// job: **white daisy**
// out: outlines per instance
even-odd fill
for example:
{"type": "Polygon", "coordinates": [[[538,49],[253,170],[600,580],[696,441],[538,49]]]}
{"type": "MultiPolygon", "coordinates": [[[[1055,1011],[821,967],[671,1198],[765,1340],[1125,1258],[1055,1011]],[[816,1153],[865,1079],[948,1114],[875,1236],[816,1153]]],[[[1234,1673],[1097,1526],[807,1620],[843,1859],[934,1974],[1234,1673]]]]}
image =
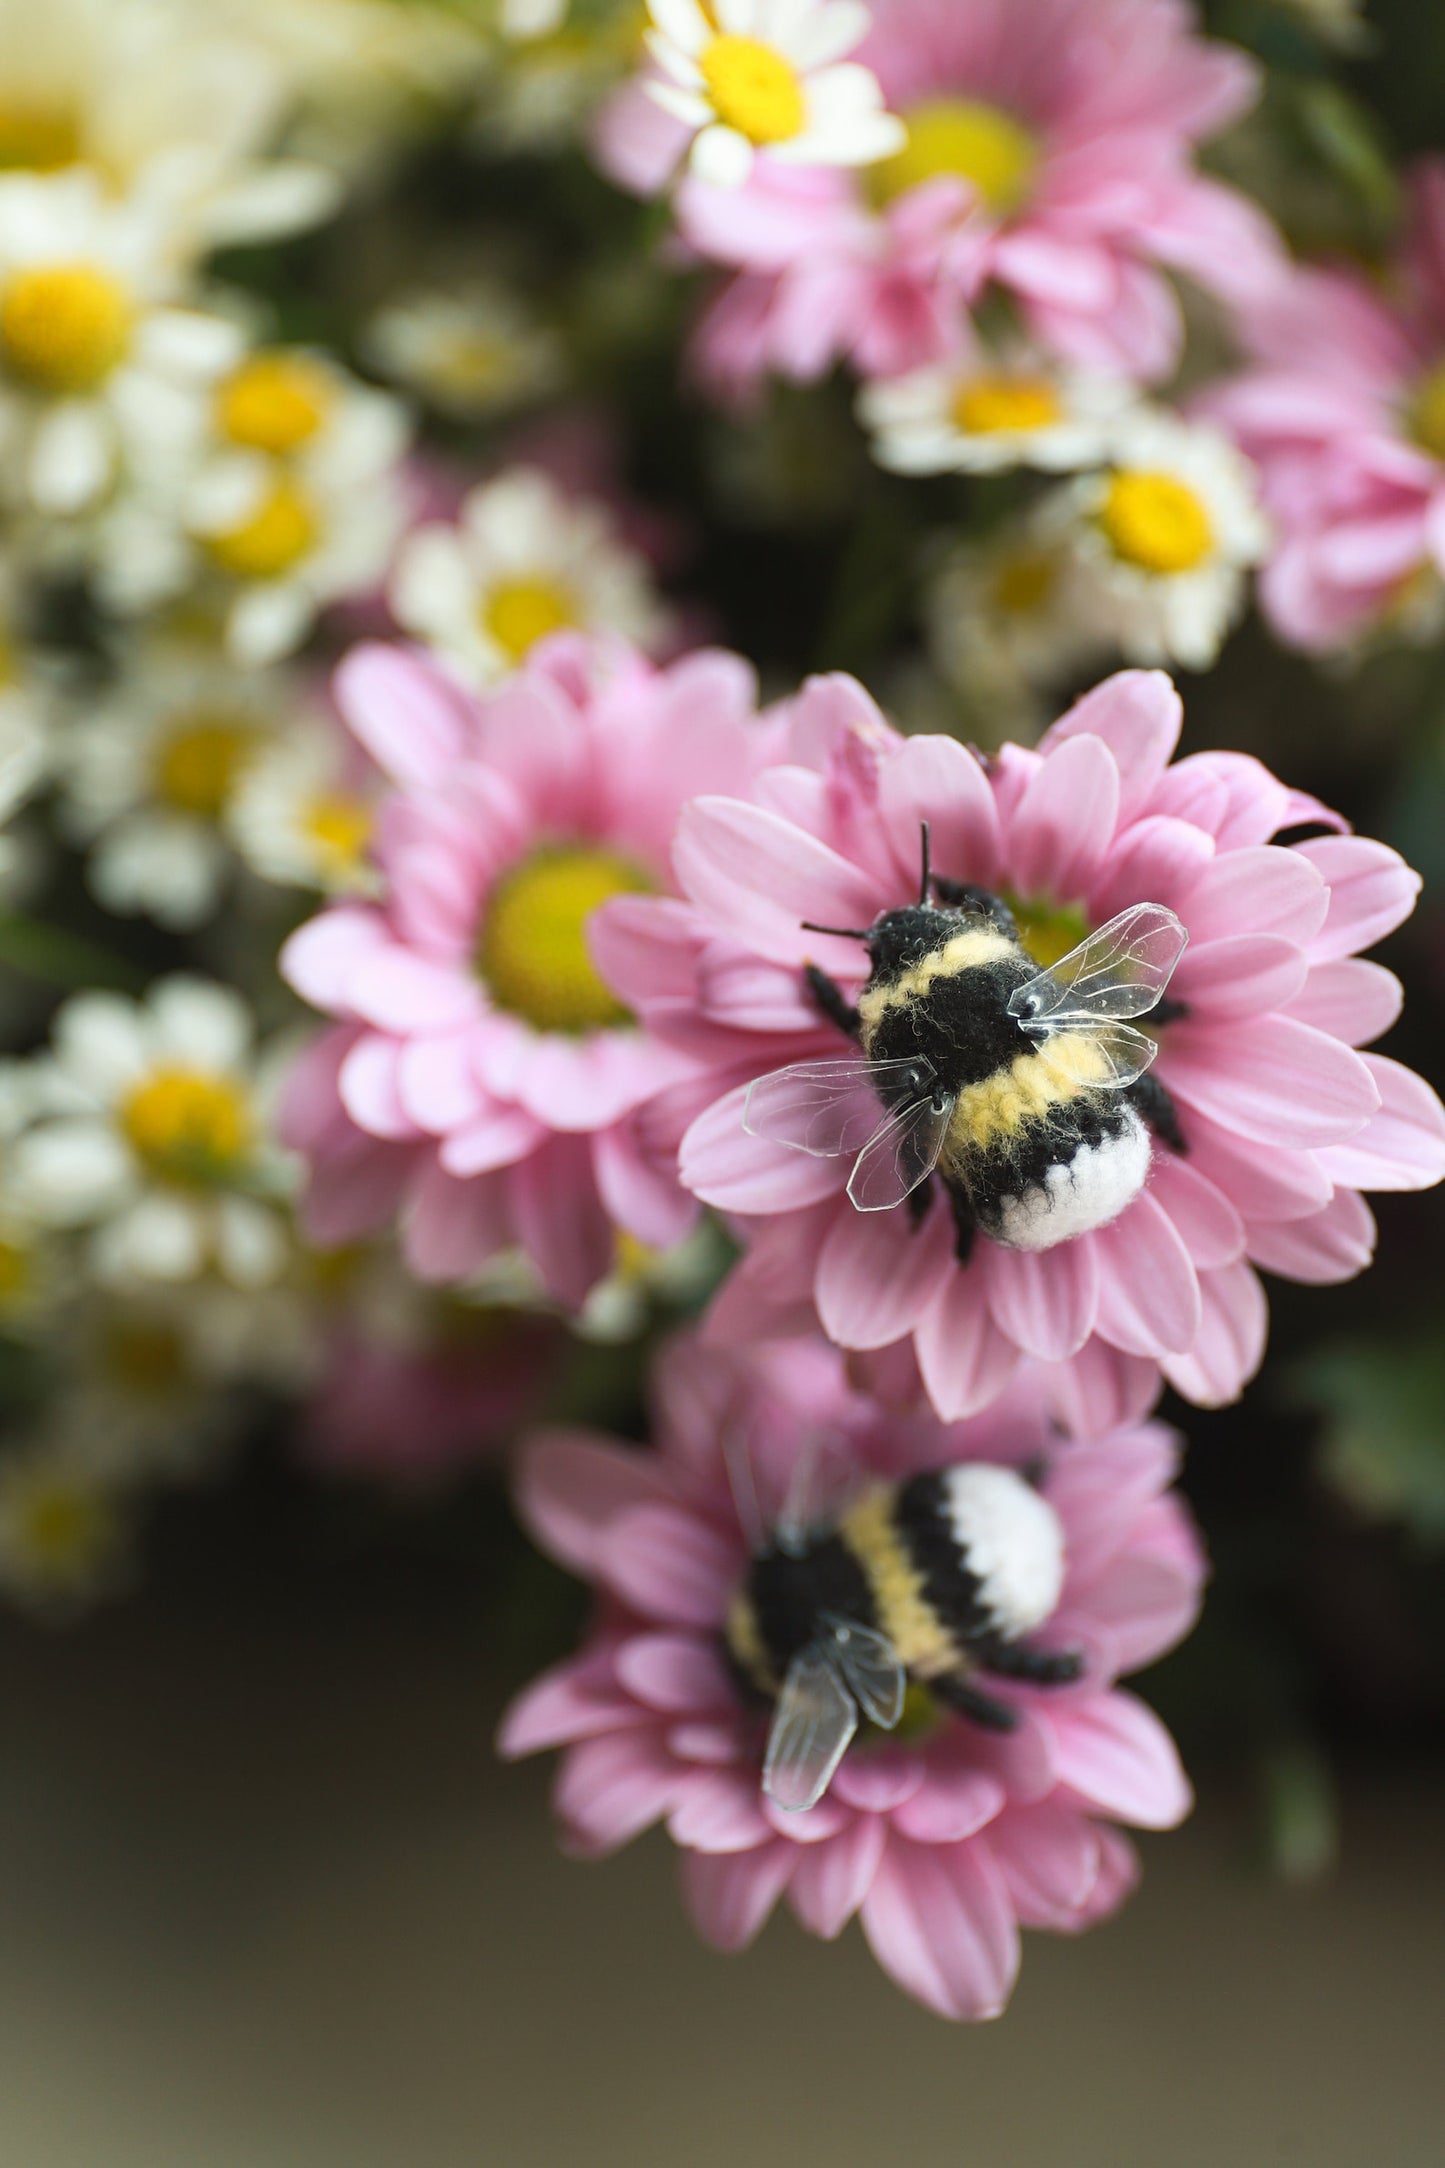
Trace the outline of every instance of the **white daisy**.
{"type": "Polygon", "coordinates": [[[1111,426],[1132,400],[1131,388],[1116,380],[1082,377],[1028,355],[992,356],[980,349],[963,359],[865,385],[858,398],[859,419],[873,434],[873,456],[881,466],[904,475],[955,472],[992,473],[1022,466],[1057,472],[1077,471],[1107,456],[1111,426]]]}
{"type": "Polygon", "coordinates": [[[0,1461],[0,1591],[23,1609],[60,1622],[73,1617],[123,1583],[128,1563],[131,1517],[125,1493],[93,1466],[67,1431],[58,1430],[11,1447],[0,1461]]]}
{"type": "Polygon", "coordinates": [[[563,348],[554,333],[536,321],[507,288],[495,283],[473,282],[458,289],[423,290],[399,297],[373,319],[365,331],[366,360],[382,375],[427,399],[437,409],[460,420],[473,420],[540,399],[556,389],[564,370],[563,348]]]}
{"type": "Polygon", "coordinates": [[[651,1249],[623,1231],[616,1238],[613,1269],[593,1290],[573,1325],[582,1338],[601,1344],[617,1344],[636,1339],[654,1322],[659,1309],[680,1309],[700,1303],[720,1279],[727,1263],[726,1250],[716,1229],[705,1220],[681,1242],[666,1250],[651,1249]]]}
{"type": "Polygon", "coordinates": [[[664,79],[647,81],[647,90],[666,109],[695,128],[691,165],[700,178],[719,186],[739,186],[747,179],[755,152],[802,165],[864,166],[902,150],[907,138],[904,123],[883,110],[882,92],[870,69],[842,59],[860,43],[869,28],[869,11],[857,0],[712,0],[707,10],[696,0],[647,0],[653,21],[646,43],[664,79]]]}
{"type": "Polygon", "coordinates": [[[1068,485],[1040,516],[1068,541],[1077,569],[1082,605],[1129,660],[1147,664],[1176,662],[1197,670],[1210,667],[1246,602],[1248,570],[1264,556],[1270,536],[1256,494],[1254,470],[1242,453],[1218,432],[1157,409],[1139,409],[1117,428],[1109,467],[1068,485]]]}
{"type": "Polygon", "coordinates": [[[253,38],[224,32],[183,0],[0,0],[0,52],[5,56],[0,101],[0,171],[46,173],[87,165],[110,191],[169,206],[176,238],[189,251],[295,231],[325,215],[337,202],[337,182],[320,168],[269,154],[291,98],[287,75],[253,38]]]}
{"type": "Polygon", "coordinates": [[[197,399],[234,360],[242,344],[237,328],[217,317],[172,305],[180,287],[165,224],[150,205],[106,202],[94,174],[77,170],[42,179],[27,175],[0,178],[0,471],[11,499],[52,515],[79,512],[99,499],[125,461],[142,467],[192,427],[197,399]]]}
{"type": "Polygon", "coordinates": [[[616,633],[644,648],[656,646],[669,624],[652,588],[645,560],[618,539],[606,509],[595,502],[568,498],[541,472],[520,467],[473,491],[462,506],[459,526],[427,525],[413,532],[399,552],[389,595],[398,622],[445,657],[469,683],[491,685],[512,671],[544,636],[567,629],[616,633]]]}
{"type": "Polygon", "coordinates": [[[369,857],[377,813],[377,779],[361,767],[352,748],[325,716],[306,716],[289,728],[249,767],[227,810],[227,827],[232,841],[253,871],[268,882],[338,894],[367,893],[375,887],[377,875],[369,857]]]}
{"type": "Polygon", "coordinates": [[[71,997],[54,1024],[53,1057],[42,1069],[51,1110],[15,1142],[8,1165],[17,1205],[49,1225],[90,1228],[92,1267],[109,1282],[191,1281],[211,1267],[236,1286],[264,1286],[278,1279],[288,1260],[288,1234],[279,1203],[290,1186],[290,1164],[266,1135],[267,1100],[275,1078],[256,1062],[251,1014],[232,988],[180,975],[158,982],[141,1003],[99,991],[71,997]]]}
{"type": "Polygon", "coordinates": [[[100,903],[119,915],[143,914],[178,931],[198,926],[219,908],[234,861],[225,821],[246,772],[300,704],[294,682],[284,670],[243,674],[206,649],[153,637],[124,651],[111,689],[86,703],[80,718],[57,736],[58,822],[73,842],[88,847],[87,880],[100,903]]]}
{"type": "Polygon", "coordinates": [[[121,613],[145,611],[194,580],[224,611],[227,647],[234,660],[253,667],[279,659],[301,645],[321,607],[375,586],[385,573],[406,515],[400,463],[409,436],[405,411],[394,398],[361,385],[327,357],[303,348],[253,351],[216,385],[202,440],[184,444],[166,471],[152,467],[149,488],[137,489],[106,524],[99,584],[103,598],[121,613]]]}
{"type": "Polygon", "coordinates": [[[928,649],[940,673],[963,702],[968,732],[991,746],[1010,736],[1030,740],[1044,721],[1049,690],[1107,653],[1109,642],[1092,617],[1069,544],[1034,518],[1006,525],[986,541],[957,544],[925,585],[924,617],[928,649]]]}

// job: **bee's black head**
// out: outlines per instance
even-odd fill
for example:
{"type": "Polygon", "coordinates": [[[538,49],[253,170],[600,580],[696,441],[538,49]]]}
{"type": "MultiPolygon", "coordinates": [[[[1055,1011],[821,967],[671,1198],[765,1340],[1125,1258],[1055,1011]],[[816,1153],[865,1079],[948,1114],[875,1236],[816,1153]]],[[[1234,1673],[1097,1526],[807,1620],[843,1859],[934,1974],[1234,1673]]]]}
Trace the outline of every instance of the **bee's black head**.
{"type": "Polygon", "coordinates": [[[875,982],[888,983],[944,946],[960,930],[958,914],[923,905],[903,907],[880,915],[865,936],[875,982]]]}

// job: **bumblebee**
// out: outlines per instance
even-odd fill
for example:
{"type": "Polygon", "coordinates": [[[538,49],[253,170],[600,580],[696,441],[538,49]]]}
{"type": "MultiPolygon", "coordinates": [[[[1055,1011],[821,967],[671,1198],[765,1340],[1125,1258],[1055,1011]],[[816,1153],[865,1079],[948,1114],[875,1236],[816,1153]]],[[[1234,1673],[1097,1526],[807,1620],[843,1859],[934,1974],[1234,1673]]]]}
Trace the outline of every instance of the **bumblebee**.
{"type": "MultiPolygon", "coordinates": [[[[1042,1250],[1116,1219],[1146,1183],[1154,1132],[1179,1151],[1185,1145],[1168,1092],[1147,1073],[1158,1045],[1128,1021],[1157,1008],[1189,937],[1173,911],[1144,902],[1119,914],[1046,971],[1028,954],[1006,903],[986,890],[932,874],[927,823],[922,830],[922,875],[918,904],[882,913],[868,929],[806,928],[864,942],[871,972],[855,1006],[834,981],[810,963],[806,980],[821,1012],[859,1045],[860,1057],[792,1065],[757,1080],[747,1093],[743,1121],[748,1132],[817,1156],[856,1155],[847,1191],[858,1210],[885,1210],[910,1198],[917,1219],[926,1212],[935,1171],[953,1206],[959,1258],[966,1263],[977,1231],[1016,1250],[1042,1250]]],[[[1162,1014],[1184,1014],[1182,1004],[1167,1004],[1162,1014]]]]}
{"type": "Polygon", "coordinates": [[[886,1731],[899,1723],[908,1681],[920,1683],[944,1706],[992,1730],[1013,1730],[1018,1712],[980,1682],[991,1676],[1048,1687],[1076,1679],[1083,1665],[1077,1652],[1033,1650],[1023,1637],[1044,1624],[1058,1606],[1064,1571],[1063,1531],[1055,1510],[1021,1474],[1005,1466],[971,1462],[866,1489],[832,1522],[805,1528],[784,1523],[754,1560],[732,1603],[725,1630],[729,1662],[744,1688],[774,1704],[762,1788],[782,1809],[803,1810],[821,1799],[863,1716],[886,1731]]]}

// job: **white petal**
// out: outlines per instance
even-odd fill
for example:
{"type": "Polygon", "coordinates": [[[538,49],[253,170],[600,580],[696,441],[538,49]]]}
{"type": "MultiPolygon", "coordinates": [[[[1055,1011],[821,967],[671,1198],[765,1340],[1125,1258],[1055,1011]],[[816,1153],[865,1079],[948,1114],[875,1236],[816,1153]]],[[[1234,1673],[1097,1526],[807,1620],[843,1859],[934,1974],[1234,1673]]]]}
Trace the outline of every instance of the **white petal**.
{"type": "Polygon", "coordinates": [[[234,660],[244,665],[256,666],[280,660],[301,644],[314,618],[315,608],[309,593],[297,581],[262,585],[238,598],[232,609],[227,627],[227,649],[234,660]]]}
{"type": "Polygon", "coordinates": [[[102,1278],[113,1281],[144,1279],[172,1282],[188,1280],[200,1272],[205,1262],[204,1226],[197,1208],[185,1199],[155,1191],[143,1197],[97,1236],[95,1247],[96,1270],[102,1278]]]}
{"type": "Polygon", "coordinates": [[[696,0],[649,0],[650,13],[659,30],[685,54],[694,55],[703,50],[714,34],[696,0]]]}
{"type": "Polygon", "coordinates": [[[65,1003],[56,1019],[52,1038],[58,1063],[69,1081],[90,1095],[98,1105],[109,1105],[139,1079],[150,1066],[149,1036],[143,1014],[134,1003],[115,993],[95,992],[77,995],[65,1003]]]}
{"type": "Polygon", "coordinates": [[[238,362],[244,350],[245,338],[239,326],[222,318],[187,309],[158,309],[147,317],[137,338],[136,351],[144,361],[160,369],[203,378],[216,375],[238,362]]]}
{"type": "Polygon", "coordinates": [[[714,186],[736,188],[745,184],[752,169],[753,148],[746,138],[735,130],[717,124],[703,129],[694,142],[691,155],[691,165],[698,178],[714,186]]]}
{"type": "Polygon", "coordinates": [[[170,1059],[215,1073],[234,1071],[246,1062],[252,1041],[253,1021],[245,1001],[229,987],[186,974],[178,974],[161,981],[149,994],[157,1052],[170,1059]]]}
{"type": "Polygon", "coordinates": [[[51,1225],[75,1226],[104,1215],[122,1203],[133,1185],[133,1162],[122,1140],[107,1123],[82,1118],[53,1120],[26,1134],[15,1144],[9,1162],[7,1186],[23,1207],[51,1225]]]}
{"type": "Polygon", "coordinates": [[[43,419],[32,442],[27,476],[30,495],[38,510],[60,515],[78,512],[100,494],[109,479],[113,459],[112,432],[104,409],[93,403],[71,402],[58,407],[43,419]]]}
{"type": "Polygon", "coordinates": [[[215,1228],[218,1266],[224,1276],[240,1287],[255,1288],[272,1284],[284,1270],[288,1253],[283,1223],[274,1212],[250,1198],[227,1196],[218,1201],[215,1228]]]}

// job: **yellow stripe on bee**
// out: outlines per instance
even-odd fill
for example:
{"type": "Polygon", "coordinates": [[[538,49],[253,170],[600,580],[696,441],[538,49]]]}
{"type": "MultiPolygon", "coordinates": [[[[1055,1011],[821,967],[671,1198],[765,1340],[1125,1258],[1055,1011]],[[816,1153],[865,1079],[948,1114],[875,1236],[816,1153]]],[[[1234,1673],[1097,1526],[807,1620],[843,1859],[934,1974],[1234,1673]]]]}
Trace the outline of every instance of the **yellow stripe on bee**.
{"type": "Polygon", "coordinates": [[[946,1627],[926,1600],[923,1577],[899,1536],[890,1514],[894,1492],[881,1488],[868,1493],[851,1508],[839,1525],[839,1536],[858,1561],[868,1581],[877,1611],[877,1626],[893,1646],[904,1667],[914,1676],[925,1680],[958,1670],[958,1649],[946,1627]]]}
{"type": "Polygon", "coordinates": [[[1070,1101],[1087,1085],[1108,1083],[1113,1071],[1104,1050],[1087,1034],[1062,1033],[1040,1045],[1039,1051],[1020,1054],[1011,1065],[961,1092],[951,1122],[945,1157],[985,1149],[1001,1139],[1014,1137],[1028,1122],[1046,1120],[1052,1111],[1070,1101]]]}
{"type": "Polygon", "coordinates": [[[964,970],[1019,957],[1018,943],[991,927],[966,930],[952,937],[944,946],[924,958],[886,986],[868,989],[859,998],[858,1009],[866,1034],[874,1030],[887,1009],[926,994],[936,978],[952,976],[964,970]]]}
{"type": "Polygon", "coordinates": [[[731,1603],[725,1630],[728,1648],[735,1662],[760,1692],[774,1696],[780,1688],[761,1635],[754,1607],[745,1589],[739,1589],[731,1603]]]}

